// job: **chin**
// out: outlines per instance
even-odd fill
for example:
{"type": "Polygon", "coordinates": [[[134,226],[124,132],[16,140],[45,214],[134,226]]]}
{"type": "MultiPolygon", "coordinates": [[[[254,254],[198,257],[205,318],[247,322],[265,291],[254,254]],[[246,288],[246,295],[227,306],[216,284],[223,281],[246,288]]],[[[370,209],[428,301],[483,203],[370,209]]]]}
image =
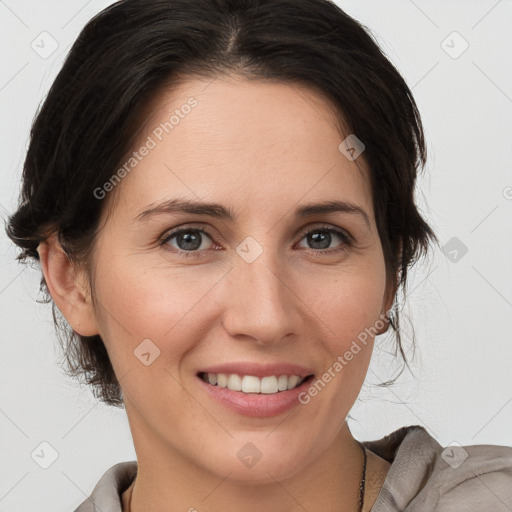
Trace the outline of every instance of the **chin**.
{"type": "MultiPolygon", "coordinates": [[[[203,461],[199,460],[204,470],[218,474],[222,478],[227,477],[231,481],[240,484],[275,484],[276,480],[285,480],[294,476],[307,466],[308,462],[303,456],[308,451],[304,444],[295,440],[294,445],[277,437],[271,442],[265,439],[269,432],[262,432],[260,436],[249,435],[237,436],[237,440],[231,439],[229,443],[217,444],[218,448],[210,453],[206,461],[203,453],[203,461]]],[[[291,439],[291,432],[285,436],[291,439]]]]}

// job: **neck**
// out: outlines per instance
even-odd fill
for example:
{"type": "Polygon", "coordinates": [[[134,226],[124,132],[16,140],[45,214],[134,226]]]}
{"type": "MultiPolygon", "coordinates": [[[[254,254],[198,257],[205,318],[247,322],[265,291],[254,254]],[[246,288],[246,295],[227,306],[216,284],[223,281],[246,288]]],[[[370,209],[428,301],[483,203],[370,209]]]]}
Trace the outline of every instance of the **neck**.
{"type": "Polygon", "coordinates": [[[352,436],[345,421],[328,449],[304,465],[302,470],[291,472],[289,477],[278,480],[269,471],[264,479],[240,481],[234,471],[224,475],[210,472],[177,450],[158,442],[144,431],[142,423],[131,429],[141,435],[133,437],[138,461],[138,471],[133,486],[123,494],[123,511],[127,512],[131,500],[131,512],[159,512],[180,511],[223,512],[227,510],[244,510],[250,502],[252,512],[267,512],[270,508],[275,512],[317,512],[328,510],[339,512],[357,512],[359,504],[359,491],[363,466],[363,454],[357,442],[352,436]]]}

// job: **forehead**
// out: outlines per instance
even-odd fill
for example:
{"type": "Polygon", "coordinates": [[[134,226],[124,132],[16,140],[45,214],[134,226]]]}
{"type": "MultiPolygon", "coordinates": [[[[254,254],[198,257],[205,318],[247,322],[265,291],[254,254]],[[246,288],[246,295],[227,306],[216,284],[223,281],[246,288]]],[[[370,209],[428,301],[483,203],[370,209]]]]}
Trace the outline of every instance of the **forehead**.
{"type": "Polygon", "coordinates": [[[134,149],[137,156],[118,191],[132,209],[177,196],[206,199],[231,205],[234,210],[243,209],[247,215],[285,209],[303,202],[329,199],[348,200],[365,206],[373,217],[369,176],[362,157],[352,162],[340,151],[339,145],[350,132],[343,133],[339,127],[340,120],[330,103],[310,89],[294,84],[224,78],[211,80],[191,79],[160,92],[149,104],[134,149]]]}

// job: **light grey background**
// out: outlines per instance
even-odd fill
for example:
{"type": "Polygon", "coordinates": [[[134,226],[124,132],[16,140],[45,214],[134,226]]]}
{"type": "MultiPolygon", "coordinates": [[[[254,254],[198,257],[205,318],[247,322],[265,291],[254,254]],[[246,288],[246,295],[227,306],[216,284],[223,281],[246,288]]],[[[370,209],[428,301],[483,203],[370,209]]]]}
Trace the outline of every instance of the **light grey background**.
{"type": "MultiPolygon", "coordinates": [[[[425,215],[436,231],[447,255],[438,249],[412,273],[406,310],[414,326],[418,347],[412,362],[414,376],[406,371],[392,388],[382,390],[374,385],[393,376],[394,367],[389,338],[378,338],[369,374],[358,401],[351,412],[350,426],[355,436],[362,440],[378,438],[404,425],[421,424],[443,444],[512,444],[512,342],[510,331],[512,316],[512,47],[512,2],[491,0],[339,0],[339,6],[371,28],[384,50],[405,76],[420,107],[427,134],[429,163],[417,191],[425,215]],[[463,243],[468,253],[460,252],[463,243]]],[[[136,459],[124,410],[98,404],[90,392],[63,376],[57,364],[61,354],[55,338],[49,305],[37,304],[39,271],[15,263],[16,250],[0,231],[0,331],[2,354],[0,361],[0,433],[1,445],[0,512],[19,512],[36,508],[42,512],[73,511],[90,493],[103,472],[117,462],[136,459]],[[51,448],[40,443],[48,442],[59,456],[47,470],[32,459],[32,452],[40,454],[39,463],[50,462],[51,448]]],[[[55,1],[0,0],[0,145],[1,149],[0,204],[3,219],[15,209],[22,165],[32,118],[61,66],[65,54],[85,23],[111,1],[55,1]],[[39,52],[50,51],[53,38],[59,45],[55,52],[43,59],[30,45],[39,45],[39,52]]]]}

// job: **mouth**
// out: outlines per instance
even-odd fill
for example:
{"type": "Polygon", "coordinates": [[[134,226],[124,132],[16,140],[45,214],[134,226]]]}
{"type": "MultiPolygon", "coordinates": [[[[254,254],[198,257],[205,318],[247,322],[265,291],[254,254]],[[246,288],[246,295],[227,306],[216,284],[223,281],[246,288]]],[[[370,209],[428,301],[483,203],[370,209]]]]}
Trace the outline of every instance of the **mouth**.
{"type": "Polygon", "coordinates": [[[303,377],[296,375],[271,375],[260,377],[252,375],[242,375],[235,373],[216,373],[198,372],[196,376],[212,387],[225,388],[229,390],[245,394],[274,395],[283,393],[297,388],[314,379],[314,374],[310,374],[303,377]]]}
{"type": "Polygon", "coordinates": [[[273,362],[253,361],[231,361],[197,369],[196,374],[198,386],[206,396],[221,407],[242,416],[264,418],[275,417],[296,408],[298,414],[304,414],[305,409],[298,407],[303,404],[300,397],[306,393],[315,375],[314,367],[310,367],[286,361],[273,362]]]}

